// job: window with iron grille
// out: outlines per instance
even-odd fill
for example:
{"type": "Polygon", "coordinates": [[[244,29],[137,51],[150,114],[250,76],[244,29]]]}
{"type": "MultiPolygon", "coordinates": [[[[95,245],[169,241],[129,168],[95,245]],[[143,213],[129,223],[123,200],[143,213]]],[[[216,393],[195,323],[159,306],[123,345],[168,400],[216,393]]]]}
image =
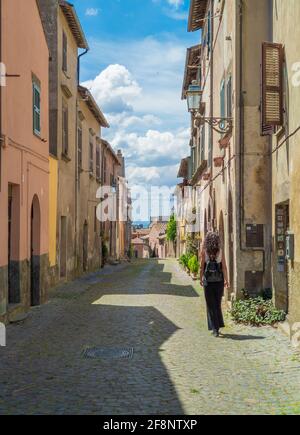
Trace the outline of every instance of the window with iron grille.
{"type": "Polygon", "coordinates": [[[67,37],[64,31],[63,33],[63,53],[62,68],[64,72],[67,72],[68,67],[67,60],[67,37]]]}
{"type": "Polygon", "coordinates": [[[40,86],[35,82],[33,82],[33,130],[35,134],[40,135],[41,133],[41,99],[40,86]]]}
{"type": "Polygon", "coordinates": [[[69,122],[68,107],[67,103],[64,99],[63,101],[62,114],[62,153],[66,156],[68,156],[69,148],[69,128],[68,126],[69,122]]]}
{"type": "Polygon", "coordinates": [[[100,180],[101,175],[100,170],[100,149],[97,145],[96,152],[96,177],[99,182],[100,180]]]}

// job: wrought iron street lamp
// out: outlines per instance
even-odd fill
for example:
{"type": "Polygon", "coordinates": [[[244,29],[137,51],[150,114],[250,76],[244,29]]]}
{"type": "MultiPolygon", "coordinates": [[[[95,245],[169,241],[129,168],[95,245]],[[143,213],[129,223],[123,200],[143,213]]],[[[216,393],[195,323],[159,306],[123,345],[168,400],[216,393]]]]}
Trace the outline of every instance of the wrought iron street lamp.
{"type": "Polygon", "coordinates": [[[202,94],[201,88],[197,81],[194,81],[189,87],[186,93],[187,97],[188,110],[192,113],[197,112],[200,110],[200,106],[202,94]]]}
{"type": "Polygon", "coordinates": [[[210,125],[215,131],[221,134],[227,134],[231,132],[233,127],[233,118],[217,117],[206,117],[201,114],[201,101],[203,92],[198,81],[193,81],[186,92],[188,109],[189,112],[195,114],[195,119],[197,127],[203,125],[206,123],[210,125]]]}

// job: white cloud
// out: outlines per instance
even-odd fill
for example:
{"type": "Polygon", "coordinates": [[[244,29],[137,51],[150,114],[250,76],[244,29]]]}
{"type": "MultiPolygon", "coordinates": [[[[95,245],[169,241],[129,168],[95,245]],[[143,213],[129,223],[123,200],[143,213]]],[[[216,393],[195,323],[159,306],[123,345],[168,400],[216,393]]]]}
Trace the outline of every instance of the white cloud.
{"type": "MultiPolygon", "coordinates": [[[[157,116],[164,118],[168,117],[170,121],[176,123],[186,115],[186,109],[184,105],[181,101],[181,91],[183,76],[186,53],[187,42],[179,40],[171,35],[166,35],[160,40],[154,37],[148,37],[141,40],[129,41],[107,41],[91,40],[91,51],[87,58],[89,61],[89,65],[99,65],[99,59],[105,59],[107,64],[114,64],[116,60],[133,74],[135,80],[144,91],[129,102],[129,104],[135,111],[145,113],[153,113],[157,116]]],[[[82,71],[85,75],[92,73],[87,71],[83,67],[82,71]]],[[[95,75],[99,72],[95,71],[95,75]]]]}
{"type": "Polygon", "coordinates": [[[107,114],[107,118],[110,124],[110,125],[114,126],[119,129],[123,129],[127,131],[132,129],[137,130],[151,127],[161,125],[162,121],[157,117],[153,115],[143,115],[139,116],[137,115],[133,115],[128,112],[123,112],[116,114],[107,114]]]}
{"type": "Polygon", "coordinates": [[[131,186],[139,184],[148,185],[160,185],[173,186],[178,182],[177,175],[180,160],[189,154],[190,122],[186,107],[186,103],[181,101],[181,91],[186,51],[186,47],[194,43],[181,40],[166,33],[158,39],[157,37],[148,37],[141,40],[121,40],[117,41],[91,40],[91,53],[86,57],[90,69],[82,71],[85,76],[93,74],[95,78],[84,83],[92,92],[97,102],[109,121],[111,128],[103,132],[114,148],[123,150],[126,160],[127,174],[131,186]],[[104,59],[103,71],[99,75],[99,59],[104,59]]]}
{"type": "Polygon", "coordinates": [[[83,83],[93,94],[100,107],[107,113],[121,113],[127,111],[132,111],[131,102],[141,93],[141,89],[128,70],[122,65],[115,64],[109,66],[94,79],[83,83]]]}
{"type": "Polygon", "coordinates": [[[188,14],[189,13],[176,10],[167,10],[166,8],[165,13],[168,17],[173,19],[176,20],[187,20],[188,16],[188,14]]]}
{"type": "Polygon", "coordinates": [[[167,0],[168,4],[172,6],[177,9],[179,9],[179,7],[180,7],[184,4],[184,0],[167,0]]]}
{"type": "Polygon", "coordinates": [[[98,15],[100,10],[96,8],[87,8],[85,12],[85,15],[88,16],[96,16],[98,15]]]}
{"type": "Polygon", "coordinates": [[[174,165],[159,167],[147,167],[127,166],[127,177],[130,185],[133,186],[140,185],[146,187],[164,186],[173,187],[174,185],[174,190],[178,181],[176,177],[179,169],[179,164],[174,165]]]}
{"type": "Polygon", "coordinates": [[[136,133],[127,133],[123,130],[118,130],[111,142],[115,148],[122,148],[127,161],[141,167],[160,167],[169,165],[173,165],[179,161],[188,153],[189,129],[182,129],[175,132],[166,131],[162,132],[155,130],[148,130],[143,136],[136,133]]]}

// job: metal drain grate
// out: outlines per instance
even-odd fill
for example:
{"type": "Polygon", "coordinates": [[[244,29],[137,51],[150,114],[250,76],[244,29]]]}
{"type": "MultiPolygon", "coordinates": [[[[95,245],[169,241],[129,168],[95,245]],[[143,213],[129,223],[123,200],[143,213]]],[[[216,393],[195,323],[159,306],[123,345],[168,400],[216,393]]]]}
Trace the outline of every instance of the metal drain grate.
{"type": "Polygon", "coordinates": [[[86,349],[83,353],[84,358],[91,359],[132,359],[133,357],[134,349],[132,348],[113,348],[97,347],[93,347],[95,348],[90,348],[86,349]]]}

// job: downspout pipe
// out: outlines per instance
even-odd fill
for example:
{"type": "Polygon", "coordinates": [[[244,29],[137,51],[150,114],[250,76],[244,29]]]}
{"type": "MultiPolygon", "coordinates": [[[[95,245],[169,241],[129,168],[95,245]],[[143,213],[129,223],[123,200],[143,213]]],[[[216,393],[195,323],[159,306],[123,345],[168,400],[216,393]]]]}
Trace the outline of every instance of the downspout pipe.
{"type": "MultiPolygon", "coordinates": [[[[0,82],[0,193],[2,189],[2,87],[0,82]]],[[[0,63],[2,63],[2,0],[0,0],[0,63]]],[[[4,71],[1,71],[1,75],[2,73],[4,71]]]]}
{"type": "MultiPolygon", "coordinates": [[[[76,128],[75,135],[76,139],[75,148],[75,260],[77,266],[77,247],[78,225],[78,201],[79,179],[78,156],[78,107],[79,109],[78,97],[76,97],[76,107],[75,122],[76,128]]],[[[81,57],[85,55],[89,50],[89,48],[87,48],[78,56],[77,65],[77,86],[79,86],[80,82],[80,63],[81,57]]]]}
{"type": "Polygon", "coordinates": [[[239,7],[239,104],[240,108],[239,113],[239,230],[240,250],[243,251],[243,245],[242,236],[244,217],[244,106],[243,83],[243,0],[240,0],[239,7]]]}
{"type": "MultiPolygon", "coordinates": [[[[211,0],[211,10],[210,19],[211,37],[210,35],[211,41],[210,40],[211,49],[211,57],[210,78],[210,100],[211,104],[210,111],[210,116],[213,117],[214,115],[214,37],[215,39],[214,30],[214,0],[211,0]]],[[[209,163],[211,168],[211,172],[212,174],[213,162],[213,157],[214,131],[212,125],[211,128],[211,132],[210,137],[211,141],[210,146],[211,146],[210,161],[209,163]]]]}
{"type": "Polygon", "coordinates": [[[82,57],[88,53],[89,49],[90,48],[86,48],[78,57],[77,68],[77,82],[79,86],[80,83],[80,62],[82,57]]]}

